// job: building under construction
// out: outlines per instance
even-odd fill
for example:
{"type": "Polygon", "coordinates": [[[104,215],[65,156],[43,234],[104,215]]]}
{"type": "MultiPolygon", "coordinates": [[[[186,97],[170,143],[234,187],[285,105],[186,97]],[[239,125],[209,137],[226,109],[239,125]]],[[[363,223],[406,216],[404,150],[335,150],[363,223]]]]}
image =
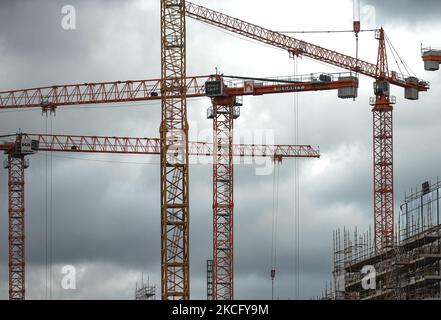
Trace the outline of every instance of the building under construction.
{"type": "Polygon", "coordinates": [[[373,238],[371,231],[360,235],[356,229],[353,233],[346,229],[334,231],[334,287],[330,293],[326,292],[323,298],[341,300],[345,299],[354,300],[392,299],[399,300],[406,300],[441,299],[441,240],[440,205],[441,181],[431,184],[427,182],[423,183],[421,188],[411,192],[405,199],[400,208],[393,246],[379,251],[375,249],[373,238]]]}
{"type": "Polygon", "coordinates": [[[150,285],[149,281],[145,284],[142,278],[140,286],[139,284],[139,287],[137,282],[136,284],[135,293],[135,300],[155,300],[156,296],[156,286],[152,285],[150,285]]]}

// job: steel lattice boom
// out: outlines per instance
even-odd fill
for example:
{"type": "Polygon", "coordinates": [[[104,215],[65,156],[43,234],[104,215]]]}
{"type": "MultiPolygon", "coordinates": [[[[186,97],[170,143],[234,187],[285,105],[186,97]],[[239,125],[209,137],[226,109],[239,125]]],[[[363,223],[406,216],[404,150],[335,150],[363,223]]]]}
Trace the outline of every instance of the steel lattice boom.
{"type": "MultiPolygon", "coordinates": [[[[123,81],[61,85],[0,92],[0,109],[19,108],[46,107],[70,106],[79,105],[110,103],[143,101],[150,100],[161,100],[162,96],[162,79],[153,79],[149,80],[123,81]]],[[[198,76],[196,77],[190,77],[185,79],[186,92],[189,97],[202,97],[205,95],[204,88],[205,82],[210,79],[210,76],[198,76]]],[[[181,96],[180,92],[176,92],[177,98],[181,96]]]]}
{"type": "MultiPolygon", "coordinates": [[[[0,92],[0,109],[41,108],[68,107],[67,106],[102,104],[147,101],[157,101],[162,99],[162,82],[159,78],[150,80],[126,81],[55,85],[44,87],[13,90],[0,92]]],[[[243,82],[237,81],[233,83],[234,86],[229,89],[229,93],[239,96],[271,94],[327,90],[337,89],[347,87],[358,87],[358,81],[348,78],[348,74],[336,74],[337,79],[327,82],[317,82],[310,75],[297,78],[286,77],[278,79],[292,82],[283,84],[268,80],[248,91],[243,82]]],[[[195,76],[185,78],[187,98],[198,98],[206,96],[205,89],[206,82],[219,77],[215,75],[208,76],[195,76]]],[[[178,93],[176,98],[182,96],[178,93]]]]}
{"type": "MultiPolygon", "coordinates": [[[[38,150],[41,151],[83,153],[127,154],[152,155],[160,155],[160,139],[154,138],[120,137],[95,136],[56,135],[25,133],[17,135],[23,138],[38,141],[39,145],[38,150]]],[[[266,157],[289,158],[320,158],[320,152],[318,148],[307,145],[265,145],[243,144],[234,144],[232,150],[233,157],[266,157]]],[[[189,141],[189,155],[196,156],[207,156],[211,157],[215,155],[213,144],[204,142],[195,142],[189,141]]],[[[4,145],[0,145],[0,150],[9,150],[13,148],[13,144],[4,145]]]]}
{"type": "MultiPolygon", "coordinates": [[[[188,2],[187,1],[185,7],[187,16],[203,22],[232,32],[288,51],[293,55],[300,56],[305,56],[317,60],[348,70],[352,71],[374,78],[377,76],[377,65],[325,48],[303,41],[275,31],[270,30],[199,5],[188,2]]],[[[405,76],[395,71],[388,71],[383,77],[390,83],[404,88],[413,87],[421,91],[427,91],[429,88],[429,83],[422,81],[415,83],[408,82],[405,76]]]]}

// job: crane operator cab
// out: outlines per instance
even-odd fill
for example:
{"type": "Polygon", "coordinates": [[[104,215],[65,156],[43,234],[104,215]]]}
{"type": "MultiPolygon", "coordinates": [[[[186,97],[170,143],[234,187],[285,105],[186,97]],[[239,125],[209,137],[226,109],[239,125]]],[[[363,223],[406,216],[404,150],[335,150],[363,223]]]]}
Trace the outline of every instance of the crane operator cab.
{"type": "Polygon", "coordinates": [[[37,140],[33,140],[29,138],[22,138],[21,140],[17,142],[18,152],[19,153],[23,155],[25,155],[34,154],[38,152],[39,146],[39,141],[37,140]]]}

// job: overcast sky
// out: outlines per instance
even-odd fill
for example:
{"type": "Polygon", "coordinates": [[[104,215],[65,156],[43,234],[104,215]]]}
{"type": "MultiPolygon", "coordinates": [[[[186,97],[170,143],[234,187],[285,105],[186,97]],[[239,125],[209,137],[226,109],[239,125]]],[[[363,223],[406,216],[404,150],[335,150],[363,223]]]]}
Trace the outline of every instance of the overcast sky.
{"type": "MultiPolygon", "coordinates": [[[[143,273],[160,290],[160,250],[159,169],[157,157],[136,157],[54,154],[51,160],[41,153],[30,158],[31,166],[26,171],[26,270],[27,299],[45,299],[46,274],[52,272],[52,297],[59,299],[133,299],[135,284],[143,273]],[[66,291],[60,288],[61,268],[65,265],[75,265],[78,274],[77,290],[66,291]],[[46,243],[46,220],[52,221],[53,242],[46,243]],[[52,171],[52,193],[46,191],[46,178],[52,171]],[[53,213],[52,218],[46,214],[46,197],[53,213]],[[47,254],[46,246],[52,246],[52,255],[47,254]]],[[[103,1],[2,0],[0,6],[0,91],[55,84],[158,78],[160,74],[159,0],[103,1]],[[62,7],[67,4],[76,6],[77,30],[66,31],[61,27],[62,7]]],[[[358,100],[339,100],[335,91],[299,94],[300,124],[300,143],[321,146],[321,160],[301,160],[300,197],[301,298],[318,296],[332,272],[332,230],[343,226],[367,229],[372,220],[372,113],[368,101],[372,93],[372,80],[362,76],[358,100]]],[[[405,101],[402,88],[392,88],[398,102],[394,112],[395,195],[397,209],[406,191],[440,175],[439,162],[441,150],[438,145],[441,130],[439,101],[441,73],[425,73],[420,56],[420,43],[440,47],[441,1],[389,1],[365,0],[362,5],[362,28],[384,27],[396,50],[417,75],[433,83],[430,92],[421,94],[420,101],[405,101]]],[[[272,176],[256,176],[254,165],[236,165],[235,170],[235,288],[237,299],[265,299],[271,296],[270,268],[272,199],[272,176]]],[[[27,132],[68,134],[159,137],[160,104],[119,105],[58,108],[56,118],[41,117],[41,110],[16,112],[0,111],[0,134],[27,132]]],[[[187,24],[188,75],[207,75],[219,70],[226,74],[263,77],[294,74],[294,63],[286,52],[252,42],[188,19],[187,24]]],[[[345,30],[352,27],[352,1],[227,0],[223,1],[193,0],[197,3],[274,30],[345,30]]],[[[212,169],[211,165],[192,165],[190,174],[191,238],[191,294],[193,299],[206,299],[206,261],[211,255],[211,189],[212,169]]],[[[280,199],[276,295],[283,299],[294,298],[294,162],[286,159],[280,169],[280,199]]],[[[292,94],[285,95],[245,98],[241,116],[235,123],[237,129],[254,131],[261,129],[273,132],[276,143],[294,143],[294,99],[292,94]]],[[[0,298],[7,299],[7,171],[0,170],[0,298]]],[[[351,34],[327,34],[323,35],[299,35],[302,39],[351,55],[355,53],[355,37],[351,34]]],[[[211,129],[211,122],[205,117],[209,99],[189,100],[190,135],[194,141],[201,130],[211,129]]],[[[377,43],[372,33],[362,33],[360,37],[361,58],[375,63],[377,43]]],[[[308,59],[298,59],[299,75],[314,72],[338,72],[342,71],[308,59]]],[[[396,70],[397,66],[390,54],[390,68],[396,70]]]]}

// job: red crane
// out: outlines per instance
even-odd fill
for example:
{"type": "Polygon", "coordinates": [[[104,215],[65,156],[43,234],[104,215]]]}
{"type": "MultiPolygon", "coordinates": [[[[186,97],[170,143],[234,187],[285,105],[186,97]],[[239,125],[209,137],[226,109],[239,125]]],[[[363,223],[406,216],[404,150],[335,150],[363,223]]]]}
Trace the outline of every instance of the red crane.
{"type": "Polygon", "coordinates": [[[336,75],[322,74],[318,75],[301,76],[297,79],[281,79],[264,82],[265,79],[246,80],[241,87],[227,86],[221,76],[216,76],[210,81],[206,83],[206,95],[212,98],[212,106],[208,111],[208,118],[213,119],[213,142],[215,149],[219,151],[215,156],[213,164],[213,255],[212,270],[213,276],[213,300],[233,300],[234,296],[234,237],[233,226],[234,194],[233,190],[234,182],[233,149],[233,128],[234,120],[241,114],[239,109],[242,104],[241,95],[259,95],[302,91],[339,89],[339,98],[356,98],[358,83],[357,78],[340,74],[336,75]]]}
{"type": "MultiPolygon", "coordinates": [[[[141,138],[119,137],[97,136],[54,135],[42,134],[33,134],[23,133],[16,135],[24,139],[34,141],[34,145],[38,144],[38,151],[88,153],[121,154],[146,155],[160,155],[160,138],[141,138]]],[[[235,144],[232,149],[234,157],[270,157],[293,158],[320,158],[320,153],[318,149],[308,145],[265,145],[243,144],[235,144]]],[[[212,156],[215,154],[213,144],[204,142],[195,142],[189,141],[189,155],[201,157],[212,156]]]]}
{"type": "MultiPolygon", "coordinates": [[[[162,79],[152,79],[150,80],[133,80],[95,83],[89,83],[66,85],[56,85],[44,87],[16,90],[5,91],[0,93],[0,109],[21,108],[36,108],[52,109],[62,106],[89,105],[90,104],[114,103],[158,100],[162,99],[162,79]]],[[[196,77],[189,77],[185,79],[187,96],[190,97],[201,97],[205,96],[204,88],[205,82],[209,80],[212,76],[198,76],[196,77]]]]}
{"type": "MultiPolygon", "coordinates": [[[[243,146],[239,149],[233,143],[231,133],[234,118],[239,115],[237,102],[241,96],[329,90],[338,90],[339,98],[352,98],[357,96],[358,79],[347,74],[311,74],[307,76],[290,77],[274,79],[252,79],[240,77],[233,81],[226,82],[221,75],[189,77],[185,79],[187,98],[194,98],[208,96],[212,98],[213,107],[209,109],[208,117],[213,120],[214,135],[213,144],[218,153],[211,152],[214,158],[213,167],[213,245],[214,265],[220,270],[221,278],[218,298],[233,299],[233,191],[233,164],[232,157],[239,154],[250,155],[256,150],[257,146],[243,146]]],[[[0,92],[0,109],[23,108],[42,108],[45,112],[54,111],[59,106],[66,106],[156,100],[162,99],[163,83],[160,79],[149,80],[125,81],[60,85],[0,92]]],[[[108,146],[127,148],[119,150],[124,153],[137,148],[160,151],[160,139],[106,141],[99,137],[74,137],[57,135],[52,142],[56,145],[66,145],[76,149],[67,152],[91,151],[108,146]],[[67,139],[62,142],[57,139],[67,139]]],[[[203,145],[189,142],[189,155],[203,145]]],[[[40,144],[45,146],[45,138],[39,138],[40,144]]],[[[260,152],[271,152],[271,150],[260,150],[260,152]]],[[[280,150],[288,153],[294,150],[280,150]]],[[[162,239],[166,236],[163,228],[162,239]]],[[[175,279],[167,282],[179,281],[175,279]]],[[[204,148],[209,148],[207,143],[204,148]]]]}
{"type": "MultiPolygon", "coordinates": [[[[5,166],[8,170],[9,211],[9,297],[12,301],[25,299],[25,205],[24,201],[25,183],[24,171],[29,165],[29,161],[25,157],[39,151],[56,152],[83,153],[122,154],[147,155],[160,155],[160,139],[150,138],[140,138],[93,136],[52,135],[42,134],[21,134],[9,136],[14,137],[14,141],[0,143],[0,150],[4,151],[8,156],[5,166]]],[[[261,157],[284,158],[320,158],[319,150],[306,145],[253,145],[241,144],[232,146],[233,157],[261,157]]],[[[215,149],[211,143],[189,142],[189,156],[213,156],[215,149]]]]}
{"type": "Polygon", "coordinates": [[[8,218],[9,224],[8,228],[9,250],[8,254],[9,268],[9,298],[12,300],[19,300],[24,299],[25,289],[25,214],[24,193],[25,189],[24,170],[29,166],[29,162],[25,158],[25,156],[36,152],[36,145],[29,140],[22,140],[22,136],[17,136],[16,142],[10,143],[0,143],[0,150],[5,151],[8,157],[3,166],[8,170],[8,197],[9,201],[8,212],[8,218]]]}
{"type": "Polygon", "coordinates": [[[376,64],[371,63],[288,36],[224,14],[186,1],[185,8],[187,16],[203,22],[232,32],[288,51],[291,56],[304,56],[357,73],[362,74],[375,79],[374,88],[375,97],[370,100],[373,110],[373,156],[374,178],[374,209],[375,243],[376,251],[380,251],[393,245],[394,219],[393,196],[393,137],[392,106],[395,102],[395,98],[390,96],[390,84],[405,88],[405,99],[416,100],[419,96],[419,92],[429,90],[429,83],[413,77],[407,77],[388,69],[385,40],[385,34],[383,28],[376,31],[376,38],[379,42],[378,58],[376,64]]]}

